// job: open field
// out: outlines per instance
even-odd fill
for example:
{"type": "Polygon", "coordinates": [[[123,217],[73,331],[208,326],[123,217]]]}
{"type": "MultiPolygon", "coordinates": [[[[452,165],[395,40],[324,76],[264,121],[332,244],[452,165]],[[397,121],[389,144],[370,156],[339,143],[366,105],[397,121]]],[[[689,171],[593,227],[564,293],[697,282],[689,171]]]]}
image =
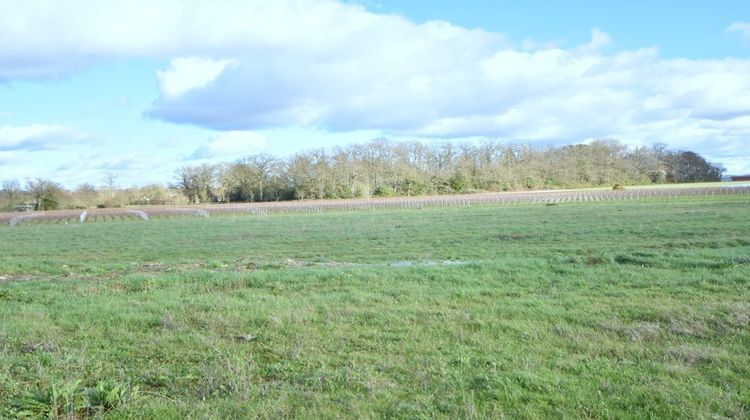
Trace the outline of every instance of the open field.
{"type": "Polygon", "coordinates": [[[158,223],[143,223],[140,218],[110,220],[106,223],[34,224],[0,230],[0,417],[72,412],[79,416],[102,414],[119,418],[240,417],[517,417],[748,418],[750,411],[750,199],[747,194],[675,195],[600,201],[542,200],[504,205],[474,202],[472,206],[289,213],[261,215],[226,213],[203,217],[166,217],[158,223]]]}
{"type": "Polygon", "coordinates": [[[25,225],[85,223],[125,220],[144,220],[192,217],[209,217],[213,214],[246,213],[264,215],[275,213],[292,213],[355,210],[406,209],[491,204],[552,203],[635,200],[654,197],[671,198],[687,196],[750,195],[750,183],[738,182],[719,183],[705,183],[634,186],[627,189],[614,191],[610,188],[597,188],[562,190],[525,191],[511,192],[426,196],[317,200],[302,200],[270,202],[236,203],[192,205],[182,207],[168,206],[156,206],[102,209],[52,211],[20,213],[16,212],[0,212],[0,225],[21,226],[25,225]]]}

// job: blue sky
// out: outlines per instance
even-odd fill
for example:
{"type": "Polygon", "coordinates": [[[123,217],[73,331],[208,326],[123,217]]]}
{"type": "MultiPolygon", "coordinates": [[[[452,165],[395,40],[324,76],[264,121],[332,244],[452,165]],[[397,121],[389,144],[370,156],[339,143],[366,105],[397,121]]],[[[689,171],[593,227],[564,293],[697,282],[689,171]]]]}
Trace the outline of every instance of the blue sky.
{"type": "Polygon", "coordinates": [[[730,23],[750,19],[750,3],[742,0],[725,0],[714,2],[704,0],[624,1],[567,0],[563,1],[528,0],[524,1],[500,0],[432,1],[426,0],[398,1],[397,0],[359,2],[374,10],[386,13],[401,13],[418,23],[441,18],[463,26],[476,27],[503,33],[515,40],[530,38],[542,41],[563,41],[572,46],[588,41],[591,28],[598,27],[613,37],[614,48],[631,50],[652,46],[658,47],[665,58],[720,58],[728,56],[748,57],[748,51],[737,39],[724,33],[730,23]]]}
{"type": "Polygon", "coordinates": [[[720,7],[704,1],[622,2],[471,1],[335,1],[331,0],[219,1],[84,0],[23,2],[0,0],[0,180],[48,177],[70,188],[87,181],[99,186],[107,172],[115,174],[122,185],[171,182],[177,167],[208,162],[227,162],[258,152],[286,155],[301,150],[362,142],[381,137],[435,141],[491,138],[514,143],[565,144],[612,137],[632,146],[662,143],[699,152],[735,173],[750,172],[750,4],[739,1],[722,1],[720,7]]]}

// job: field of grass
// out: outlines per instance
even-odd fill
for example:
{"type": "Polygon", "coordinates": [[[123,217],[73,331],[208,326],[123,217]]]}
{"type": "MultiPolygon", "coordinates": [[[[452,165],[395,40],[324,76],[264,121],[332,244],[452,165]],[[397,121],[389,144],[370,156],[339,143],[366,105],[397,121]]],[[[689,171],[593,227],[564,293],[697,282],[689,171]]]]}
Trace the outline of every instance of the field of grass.
{"type": "Polygon", "coordinates": [[[208,218],[0,227],[0,417],[76,414],[82,416],[103,414],[117,418],[356,417],[532,418],[551,417],[748,418],[750,410],[750,198],[742,195],[604,202],[537,203],[424,209],[268,215],[226,215],[208,218]]]}

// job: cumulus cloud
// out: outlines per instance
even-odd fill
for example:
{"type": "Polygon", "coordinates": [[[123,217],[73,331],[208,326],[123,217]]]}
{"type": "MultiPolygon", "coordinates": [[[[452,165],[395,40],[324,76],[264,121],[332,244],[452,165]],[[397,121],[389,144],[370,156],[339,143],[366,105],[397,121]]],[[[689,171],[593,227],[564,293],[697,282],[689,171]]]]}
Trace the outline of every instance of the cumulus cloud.
{"type": "Polygon", "coordinates": [[[740,37],[746,44],[750,46],[750,22],[734,22],[726,29],[726,33],[734,34],[740,37]]]}
{"type": "Polygon", "coordinates": [[[208,88],[194,90],[176,98],[163,95],[154,105],[150,114],[169,121],[195,124],[221,130],[244,130],[289,125],[321,126],[333,131],[347,131],[355,129],[380,129],[390,134],[437,137],[488,136],[522,140],[573,140],[591,137],[613,137],[632,142],[666,141],[675,143],[689,138],[676,136],[678,130],[690,138],[727,138],[750,112],[750,60],[663,60],[655,49],[604,54],[598,51],[606,44],[604,35],[595,32],[591,42],[579,48],[520,51],[509,49],[490,50],[465,62],[457,61],[436,70],[428,59],[411,62],[404,66],[382,64],[364,54],[352,62],[303,60],[291,55],[287,60],[245,60],[218,75],[208,88]]]}
{"type": "Polygon", "coordinates": [[[55,125],[34,124],[23,126],[12,126],[6,125],[0,126],[0,151],[15,151],[19,150],[32,151],[55,149],[68,144],[81,142],[89,138],[89,136],[67,127],[55,125]]]}
{"type": "Polygon", "coordinates": [[[221,133],[215,138],[198,148],[188,159],[194,160],[201,159],[223,157],[240,157],[259,153],[266,148],[267,139],[262,135],[252,131],[227,131],[221,133]]]}
{"type": "MultiPolygon", "coordinates": [[[[750,123],[750,59],[663,59],[655,48],[632,51],[610,51],[614,41],[601,29],[592,29],[590,42],[568,48],[527,42],[515,46],[501,34],[469,29],[439,21],[416,24],[400,16],[371,13],[361,6],[329,0],[220,0],[213,2],[194,0],[128,0],[64,0],[29,2],[18,8],[14,1],[0,1],[0,78],[31,76],[78,66],[103,57],[150,57],[170,60],[168,66],[157,74],[160,94],[148,112],[154,118],[236,133],[252,133],[260,129],[278,127],[311,127],[336,132],[374,129],[393,136],[449,137],[488,136],[517,141],[572,141],[600,137],[616,138],[635,145],[661,142],[681,147],[731,148],[747,136],[750,123]]],[[[195,151],[193,158],[218,156],[237,146],[252,152],[263,145],[250,134],[226,134],[195,151]],[[240,136],[251,136],[244,144],[240,136]]],[[[732,24],[726,31],[746,36],[748,23],[732,24]]]]}
{"type": "Polygon", "coordinates": [[[470,31],[444,23],[438,25],[428,24],[425,31],[402,17],[369,13],[363,6],[342,3],[332,0],[219,0],[212,2],[197,0],[167,0],[156,2],[149,0],[54,0],[27,2],[21,8],[15,1],[1,0],[0,5],[0,67],[5,72],[19,77],[26,73],[35,76],[48,70],[56,72],[74,62],[115,56],[128,57],[182,57],[186,56],[222,58],[243,57],[266,57],[276,55],[301,55],[323,59],[347,58],[362,50],[386,50],[391,46],[380,41],[417,37],[409,42],[411,49],[424,41],[452,38],[454,33],[472,32],[479,38],[493,39],[498,36],[481,31],[470,31]]]}
{"type": "Polygon", "coordinates": [[[591,32],[591,39],[589,42],[578,47],[578,51],[584,53],[595,53],[611,45],[613,41],[610,35],[604,32],[598,28],[594,28],[591,32]]]}
{"type": "Polygon", "coordinates": [[[185,58],[178,58],[171,60],[169,68],[158,72],[157,75],[161,92],[168,97],[172,98],[177,97],[191,90],[204,87],[210,83],[229,66],[236,62],[232,60],[214,60],[209,58],[193,57],[187,57],[185,58]]]}

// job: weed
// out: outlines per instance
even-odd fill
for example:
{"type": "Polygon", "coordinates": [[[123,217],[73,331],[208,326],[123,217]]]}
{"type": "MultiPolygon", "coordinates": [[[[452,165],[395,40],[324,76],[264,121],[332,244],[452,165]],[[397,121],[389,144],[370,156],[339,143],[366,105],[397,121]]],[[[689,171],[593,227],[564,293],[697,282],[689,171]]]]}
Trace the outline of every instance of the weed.
{"type": "Polygon", "coordinates": [[[112,381],[102,381],[92,388],[88,388],[84,390],[85,400],[85,410],[87,415],[98,414],[102,414],[126,404],[133,400],[136,400],[139,396],[139,387],[120,384],[112,381]]]}
{"type": "Polygon", "coordinates": [[[57,384],[53,384],[47,388],[38,389],[10,402],[14,413],[19,417],[23,418],[27,417],[32,418],[45,417],[50,418],[73,417],[75,416],[86,408],[85,393],[84,395],[80,380],[62,385],[57,384]]]}
{"type": "Polygon", "coordinates": [[[101,381],[91,388],[81,387],[81,380],[60,385],[54,383],[48,387],[35,390],[11,401],[10,405],[12,414],[20,418],[37,418],[41,417],[54,418],[74,418],[102,414],[117,408],[138,398],[139,390],[137,386],[133,387],[119,384],[109,381],[101,381]]]}

